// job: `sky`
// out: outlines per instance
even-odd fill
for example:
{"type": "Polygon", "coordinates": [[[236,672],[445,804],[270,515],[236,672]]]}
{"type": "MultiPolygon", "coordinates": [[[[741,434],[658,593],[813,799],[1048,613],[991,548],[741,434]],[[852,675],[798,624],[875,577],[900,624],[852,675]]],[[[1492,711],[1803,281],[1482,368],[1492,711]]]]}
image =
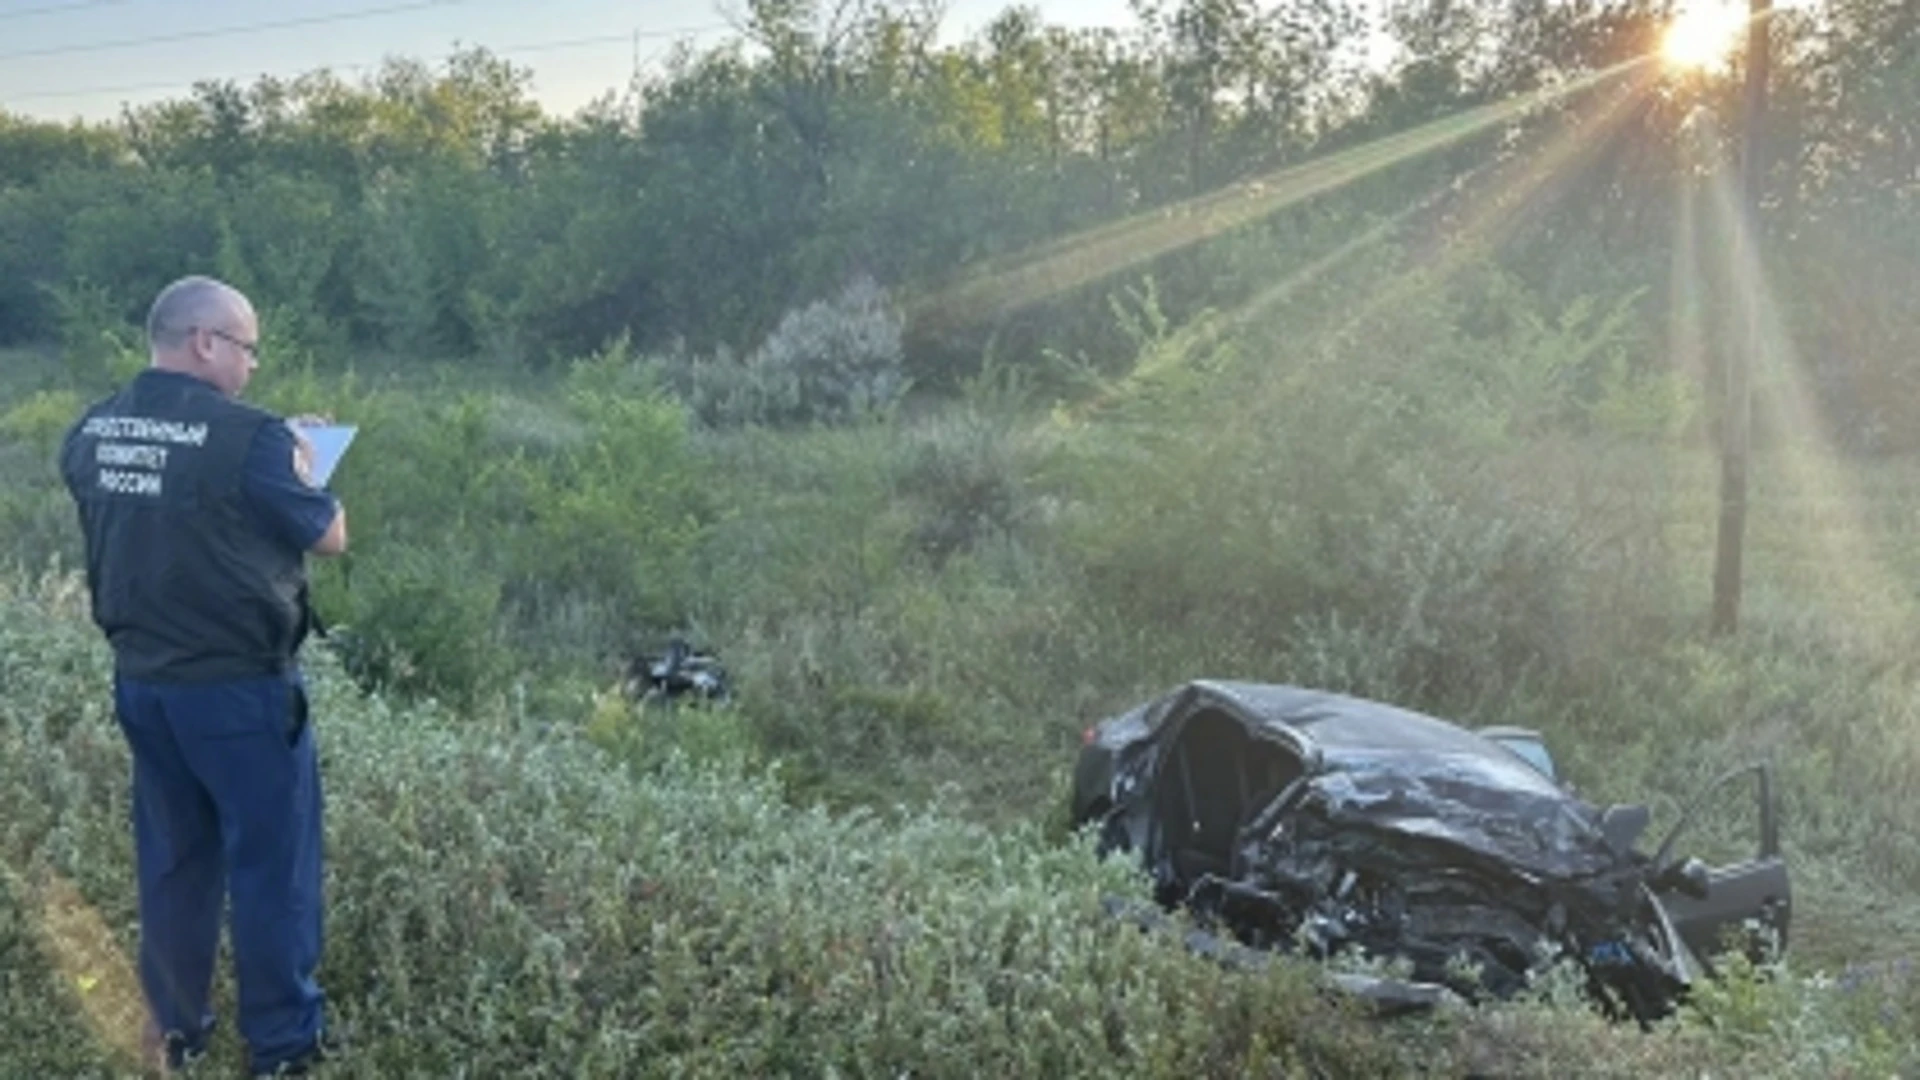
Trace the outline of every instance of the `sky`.
{"type": "MultiPolygon", "coordinates": [[[[268,4],[230,0],[0,0],[0,110],[47,120],[112,119],[123,107],[181,96],[199,79],[251,81],[260,75],[292,76],[326,66],[352,79],[390,55],[435,60],[462,46],[484,46],[532,73],[534,94],[548,111],[567,115],[601,95],[624,88],[636,63],[653,68],[678,41],[706,48],[732,36],[744,4],[735,0],[304,0],[268,4]]],[[[1025,0],[1050,25],[1131,27],[1135,23],[1125,0],[1025,0]]],[[[1013,0],[948,0],[941,38],[948,42],[971,37],[1013,0]]]]}

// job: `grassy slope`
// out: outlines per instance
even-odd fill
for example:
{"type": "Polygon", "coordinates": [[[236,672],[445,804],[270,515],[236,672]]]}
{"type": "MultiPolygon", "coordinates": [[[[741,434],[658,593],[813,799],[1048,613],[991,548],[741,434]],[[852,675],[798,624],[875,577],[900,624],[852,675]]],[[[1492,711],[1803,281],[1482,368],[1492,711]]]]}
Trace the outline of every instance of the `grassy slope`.
{"type": "MultiPolygon", "coordinates": [[[[928,813],[832,815],[790,808],[769,785],[720,766],[630,776],[571,732],[580,718],[501,715],[465,718],[360,696],[322,662],[317,680],[331,805],[331,944],[324,975],[354,1049],[343,1076],[544,1075],[1157,1075],[1671,1075],[1881,1075],[1912,1066],[1914,987],[1891,979],[1842,990],[1784,973],[1772,981],[1739,979],[1686,1018],[1649,1034],[1604,1025],[1573,1001],[1527,1003],[1438,1020],[1377,1025],[1322,1002],[1309,987],[1311,968],[1287,963],[1262,976],[1230,973],[1102,917],[1098,896],[1135,889],[1128,874],[1026,829],[993,832],[928,813]]],[[[104,667],[70,578],[0,588],[0,1022],[0,1076],[125,1075],[138,1011],[128,959],[131,943],[123,752],[104,707],[104,667]]]]}
{"type": "MultiPolygon", "coordinates": [[[[1654,612],[1644,638],[1574,641],[1569,681],[1543,688],[1523,677],[1455,715],[1545,728],[1580,786],[1597,799],[1650,799],[1662,815],[1724,763],[1765,752],[1781,764],[1799,903],[1793,975],[1705,1002],[1719,1034],[1681,1025],[1648,1040],[1596,1026],[1581,1010],[1507,1009],[1384,1042],[1312,1007],[1297,982],[1251,989],[1167,952],[1122,952],[1127,971],[1102,966],[1114,946],[1090,899],[1113,881],[1033,832],[1057,813],[1059,780],[1079,725],[1173,681],[1204,673],[1339,683],[1366,692],[1375,640],[1290,642],[1296,629],[1197,619],[1198,634],[1159,634],[1092,607],[1055,549],[1078,508],[1018,490],[1014,527],[935,566],[910,553],[929,527],[964,525],[978,488],[1032,467],[1006,458],[1007,429],[957,424],[715,439],[704,458],[731,513],[714,532],[697,612],[742,681],[751,731],[650,731],[614,714],[620,750],[679,743],[725,754],[758,740],[783,757],[787,786],[846,805],[936,801],[949,811],[908,814],[902,826],[786,810],[768,786],[731,791],[695,774],[628,782],[568,733],[590,724],[577,695],[552,694],[466,718],[357,698],[328,682],[337,884],[331,982],[363,1043],[367,1075],[508,1069],[530,1041],[568,1070],[604,1075],[624,1061],[724,1072],[719,1041],[754,1046],[730,1066],[748,1071],[966,1072],[950,1045],[979,1043],[998,1072],[1237,1072],[1276,1044],[1333,1071],[1378,1071],[1425,1059],[1443,1074],[1501,1063],[1510,1072],[1693,1070],[1789,1073],[1910,1070],[1912,984],[1897,980],[1833,995],[1813,973],[1920,951],[1920,844],[1909,825],[1918,762],[1912,612],[1897,584],[1920,572],[1920,553],[1905,533],[1920,486],[1909,463],[1761,462],[1751,531],[1747,635],[1712,643],[1687,628],[1704,608],[1713,515],[1713,461],[1704,453],[1543,442],[1496,469],[1515,497],[1564,511],[1573,537],[1596,546],[1578,624],[1625,626],[1654,612]],[[1069,1021],[1051,1035],[1005,1020],[1009,979],[1069,1021]],[[1086,1021],[1116,998],[1127,1027],[1168,1032],[1149,1045],[1094,1036],[1086,1021]],[[920,968],[871,945],[936,908],[948,922],[911,939],[920,968]],[[644,901],[666,866],[700,882],[666,918],[644,901]],[[844,952],[783,954],[764,927],[792,925],[799,941],[846,939],[844,952]],[[1243,1022],[1249,1001],[1310,1019],[1271,1031],[1243,1022]],[[683,947],[696,952],[665,989],[651,949],[683,947]],[[677,1038],[689,1015],[711,1013],[713,1030],[677,1038]],[[988,833],[954,818],[1029,826],[988,833]],[[795,983],[832,988],[825,998],[792,995],[795,983]],[[1146,969],[1169,988],[1137,996],[1146,969]]],[[[30,598],[15,584],[7,602],[0,775],[0,980],[8,1006],[0,1075],[67,1075],[108,1068],[126,1031],[127,860],[119,747],[104,713],[98,649],[66,599],[30,598]]],[[[1257,528],[1246,560],[1216,564],[1192,584],[1271,622],[1271,611],[1234,599],[1261,587],[1257,528]]],[[[43,358],[9,368],[8,395],[58,384],[43,358]]],[[[42,532],[67,534],[67,512],[57,495],[20,517],[42,532]]],[[[4,468],[38,474],[37,451],[14,440],[4,468]]],[[[1129,473],[1126,495],[1152,495],[1152,472],[1129,473]]]]}

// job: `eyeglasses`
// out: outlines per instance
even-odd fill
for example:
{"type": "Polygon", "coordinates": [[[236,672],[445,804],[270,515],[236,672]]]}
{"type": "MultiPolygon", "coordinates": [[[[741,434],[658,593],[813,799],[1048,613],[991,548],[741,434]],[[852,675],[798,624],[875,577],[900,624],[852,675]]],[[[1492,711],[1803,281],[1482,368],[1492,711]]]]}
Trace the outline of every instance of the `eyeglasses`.
{"type": "Polygon", "coordinates": [[[242,351],[255,363],[259,363],[258,342],[250,342],[244,341],[223,330],[211,328],[202,328],[212,335],[226,341],[242,351]]]}

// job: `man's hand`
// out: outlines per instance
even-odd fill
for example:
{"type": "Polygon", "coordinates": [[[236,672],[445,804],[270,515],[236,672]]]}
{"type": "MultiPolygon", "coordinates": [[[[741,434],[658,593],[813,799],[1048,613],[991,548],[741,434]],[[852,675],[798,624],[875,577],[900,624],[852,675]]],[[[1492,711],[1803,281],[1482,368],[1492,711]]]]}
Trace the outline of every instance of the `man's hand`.
{"type": "Polygon", "coordinates": [[[295,441],[292,464],[295,473],[302,483],[310,487],[315,486],[312,473],[314,450],[311,443],[304,434],[295,429],[293,432],[295,441]]]}
{"type": "MultiPolygon", "coordinates": [[[[312,473],[315,451],[303,428],[330,425],[334,423],[331,415],[304,414],[288,418],[286,423],[294,439],[293,466],[297,477],[307,486],[317,488],[312,473]]],[[[344,553],[347,548],[346,513],[336,498],[333,518],[323,535],[308,549],[311,553],[324,556],[332,556],[344,553]]]]}
{"type": "Polygon", "coordinates": [[[331,418],[323,415],[304,414],[287,419],[287,425],[294,438],[293,468],[296,476],[309,487],[315,487],[312,472],[315,450],[301,428],[331,424],[331,418]]]}

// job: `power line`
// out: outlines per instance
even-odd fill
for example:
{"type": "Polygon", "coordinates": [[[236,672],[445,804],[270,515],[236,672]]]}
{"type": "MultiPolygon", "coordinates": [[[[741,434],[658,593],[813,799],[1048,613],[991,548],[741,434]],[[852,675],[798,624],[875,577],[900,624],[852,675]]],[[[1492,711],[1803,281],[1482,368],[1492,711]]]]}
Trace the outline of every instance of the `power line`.
{"type": "Polygon", "coordinates": [[[77,0],[77,1],[9,11],[0,11],[0,21],[9,21],[24,18],[54,14],[125,3],[127,0],[77,0]]]}
{"type": "MultiPolygon", "coordinates": [[[[497,56],[554,51],[614,43],[628,43],[643,38],[657,38],[701,33],[731,28],[724,23],[654,31],[635,30],[618,34],[528,44],[485,50],[497,56]]],[[[164,90],[189,89],[201,83],[237,80],[244,77],[265,78],[270,74],[264,72],[246,76],[232,76],[183,82],[178,81],[33,92],[0,96],[0,102],[141,93],[164,90]]],[[[377,67],[379,62],[360,62],[348,64],[318,64],[308,70],[355,71],[377,67]]],[[[448,53],[436,59],[448,59],[458,53],[448,53]]]]}
{"type": "Polygon", "coordinates": [[[107,51],[186,41],[330,24],[461,4],[468,0],[414,0],[414,2],[359,9],[351,11],[283,20],[110,41],[40,48],[0,54],[0,61],[107,51]]]}

